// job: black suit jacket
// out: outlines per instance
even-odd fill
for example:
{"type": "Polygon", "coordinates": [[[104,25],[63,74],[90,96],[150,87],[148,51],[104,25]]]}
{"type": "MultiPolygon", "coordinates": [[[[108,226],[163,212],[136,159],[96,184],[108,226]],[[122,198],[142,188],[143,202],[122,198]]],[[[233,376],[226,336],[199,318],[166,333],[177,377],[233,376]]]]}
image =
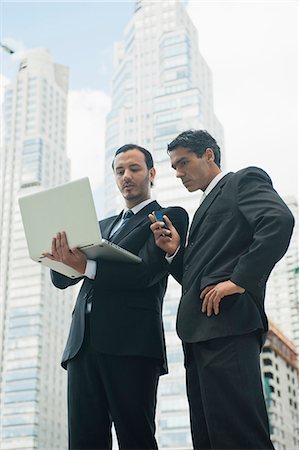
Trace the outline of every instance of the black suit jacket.
{"type": "Polygon", "coordinates": [[[250,167],[235,173],[230,173],[223,177],[196,211],[190,230],[187,248],[175,257],[171,267],[171,272],[182,285],[183,289],[177,320],[177,330],[181,339],[186,342],[198,342],[224,336],[243,334],[259,329],[266,331],[268,326],[264,308],[265,286],[271,271],[276,263],[285,253],[289,244],[294,222],[291,212],[273,188],[269,176],[260,168],[250,167]],[[219,315],[209,317],[201,311],[200,293],[205,287],[228,279],[247,290],[244,294],[235,294],[221,300],[219,315]]]}
{"type": "MultiPolygon", "coordinates": [[[[136,214],[121,230],[112,241],[142,258],[142,262],[138,264],[113,262],[101,259],[97,259],[97,271],[95,280],[91,280],[85,277],[74,308],[72,321],[69,335],[62,359],[62,364],[66,369],[67,361],[77,354],[82,344],[84,335],[86,302],[88,298],[92,297],[92,308],[90,316],[91,338],[91,344],[97,351],[117,355],[135,355],[156,358],[161,361],[161,372],[166,374],[167,368],[164,335],[162,320],[162,305],[167,283],[168,264],[165,258],[165,253],[158,248],[155,244],[153,235],[150,229],[148,214],[154,210],[162,208],[155,200],[136,214]]],[[[163,209],[163,213],[167,214],[178,229],[184,240],[188,225],[188,216],[184,209],[177,207],[163,209]]],[[[62,289],[77,283],[80,279],[72,279],[51,270],[52,280],[55,286],[62,289]]],[[[110,232],[122,215],[99,221],[103,238],[109,239],[110,232]]]]}

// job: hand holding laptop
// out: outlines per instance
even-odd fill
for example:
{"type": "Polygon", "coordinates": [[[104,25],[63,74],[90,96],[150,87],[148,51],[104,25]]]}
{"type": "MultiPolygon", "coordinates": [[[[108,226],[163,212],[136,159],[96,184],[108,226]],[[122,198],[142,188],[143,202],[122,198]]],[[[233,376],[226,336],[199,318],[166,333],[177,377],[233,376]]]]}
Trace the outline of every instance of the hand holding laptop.
{"type": "Polygon", "coordinates": [[[84,178],[49,189],[32,193],[23,197],[19,198],[19,202],[30,256],[33,260],[71,278],[80,277],[85,271],[86,259],[96,260],[98,258],[120,262],[125,262],[141,263],[140,257],[102,238],[101,231],[97,218],[90,185],[88,178],[84,178]],[[61,232],[55,236],[51,249],[49,245],[53,236],[57,233],[57,230],[64,230],[64,237],[61,232]],[[82,259],[82,251],[87,257],[82,259]]]}
{"type": "Polygon", "coordinates": [[[72,268],[83,275],[85,272],[86,267],[87,259],[86,255],[77,248],[70,249],[68,244],[67,237],[65,232],[58,232],[56,236],[52,240],[52,254],[48,253],[42,253],[43,256],[48,258],[54,261],[60,262],[72,268]]]}

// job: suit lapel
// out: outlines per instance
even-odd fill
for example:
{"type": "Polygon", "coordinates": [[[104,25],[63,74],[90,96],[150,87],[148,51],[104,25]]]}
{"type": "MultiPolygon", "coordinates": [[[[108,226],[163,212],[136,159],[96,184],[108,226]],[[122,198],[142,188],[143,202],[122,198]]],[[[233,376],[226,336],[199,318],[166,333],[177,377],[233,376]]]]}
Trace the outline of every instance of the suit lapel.
{"type": "Polygon", "coordinates": [[[115,237],[115,241],[114,242],[113,235],[110,240],[113,242],[118,243],[134,229],[147,219],[150,226],[150,222],[147,216],[151,212],[156,209],[161,209],[161,206],[155,201],[154,201],[144,207],[127,222],[117,234],[115,237]]]}
{"type": "Polygon", "coordinates": [[[212,190],[205,199],[201,205],[200,205],[195,214],[190,228],[189,235],[189,239],[190,239],[195,230],[200,224],[204,216],[217,197],[220,193],[223,187],[232,175],[232,171],[231,173],[226,174],[212,190]]]}
{"type": "Polygon", "coordinates": [[[108,240],[110,235],[111,231],[116,224],[121,218],[123,213],[123,211],[121,211],[118,216],[114,216],[110,218],[109,223],[107,220],[107,222],[103,227],[103,224],[101,224],[101,230],[102,236],[103,238],[108,240]]]}

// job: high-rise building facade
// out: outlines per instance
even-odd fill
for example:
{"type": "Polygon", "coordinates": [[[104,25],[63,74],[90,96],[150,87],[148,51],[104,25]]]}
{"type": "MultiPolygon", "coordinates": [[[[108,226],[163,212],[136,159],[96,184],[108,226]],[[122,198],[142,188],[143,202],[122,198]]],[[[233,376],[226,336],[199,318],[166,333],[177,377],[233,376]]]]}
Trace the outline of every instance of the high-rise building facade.
{"type": "MultiPolygon", "coordinates": [[[[299,353],[299,252],[299,230],[298,221],[296,221],[294,231],[291,240],[290,245],[284,258],[278,262],[273,271],[268,282],[266,292],[266,299],[265,306],[268,317],[282,330],[286,337],[294,343],[299,353]]],[[[293,197],[288,197],[284,199],[296,219],[298,216],[298,205],[297,200],[293,197]]]]}
{"type": "MultiPolygon", "coordinates": [[[[123,206],[123,200],[117,191],[111,170],[111,160],[117,148],[126,143],[135,143],[149,149],[153,155],[157,172],[153,195],[163,206],[181,205],[192,215],[197,207],[201,195],[198,191],[190,195],[175,177],[166,151],[167,145],[179,132],[192,128],[205,128],[215,137],[223,148],[223,134],[222,127],[215,115],[213,107],[213,93],[211,72],[199,51],[197,32],[182,2],[178,0],[158,2],[150,2],[141,0],[136,2],[134,15],[125,29],[124,40],[116,44],[114,58],[114,73],[112,83],[112,108],[107,118],[106,141],[105,212],[107,216],[120,211],[123,206]]],[[[180,287],[170,278],[163,310],[169,368],[170,374],[160,379],[157,419],[157,436],[160,448],[185,449],[192,448],[190,432],[188,404],[186,399],[183,359],[181,344],[176,334],[175,327],[176,314],[180,295],[180,287]]]]}
{"type": "Polygon", "coordinates": [[[4,102],[5,133],[1,143],[1,221],[0,320],[0,347],[1,351],[0,406],[1,415],[0,448],[4,450],[39,449],[61,449],[67,447],[66,398],[66,376],[59,362],[69,324],[73,300],[71,292],[58,292],[51,284],[48,270],[29,259],[18,203],[18,197],[60,184],[69,180],[70,165],[66,153],[66,128],[68,77],[68,68],[54,63],[48,50],[36,49],[29,52],[21,62],[16,79],[6,88],[4,102]]]}
{"type": "Polygon", "coordinates": [[[299,448],[299,422],[298,387],[298,356],[295,345],[270,321],[268,335],[261,356],[261,366],[263,378],[266,403],[269,417],[270,431],[272,441],[276,450],[294,450],[299,448]]]}

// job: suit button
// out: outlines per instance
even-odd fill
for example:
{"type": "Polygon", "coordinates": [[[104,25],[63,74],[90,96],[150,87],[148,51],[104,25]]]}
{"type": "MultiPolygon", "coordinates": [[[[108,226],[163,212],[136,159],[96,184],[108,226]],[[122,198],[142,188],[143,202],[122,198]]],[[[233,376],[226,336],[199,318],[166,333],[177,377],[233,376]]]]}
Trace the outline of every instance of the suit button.
{"type": "Polygon", "coordinates": [[[193,247],[194,246],[194,242],[190,242],[189,245],[189,247],[193,247]]]}
{"type": "Polygon", "coordinates": [[[184,269],[184,271],[187,271],[189,269],[189,265],[187,264],[184,269]]]}

